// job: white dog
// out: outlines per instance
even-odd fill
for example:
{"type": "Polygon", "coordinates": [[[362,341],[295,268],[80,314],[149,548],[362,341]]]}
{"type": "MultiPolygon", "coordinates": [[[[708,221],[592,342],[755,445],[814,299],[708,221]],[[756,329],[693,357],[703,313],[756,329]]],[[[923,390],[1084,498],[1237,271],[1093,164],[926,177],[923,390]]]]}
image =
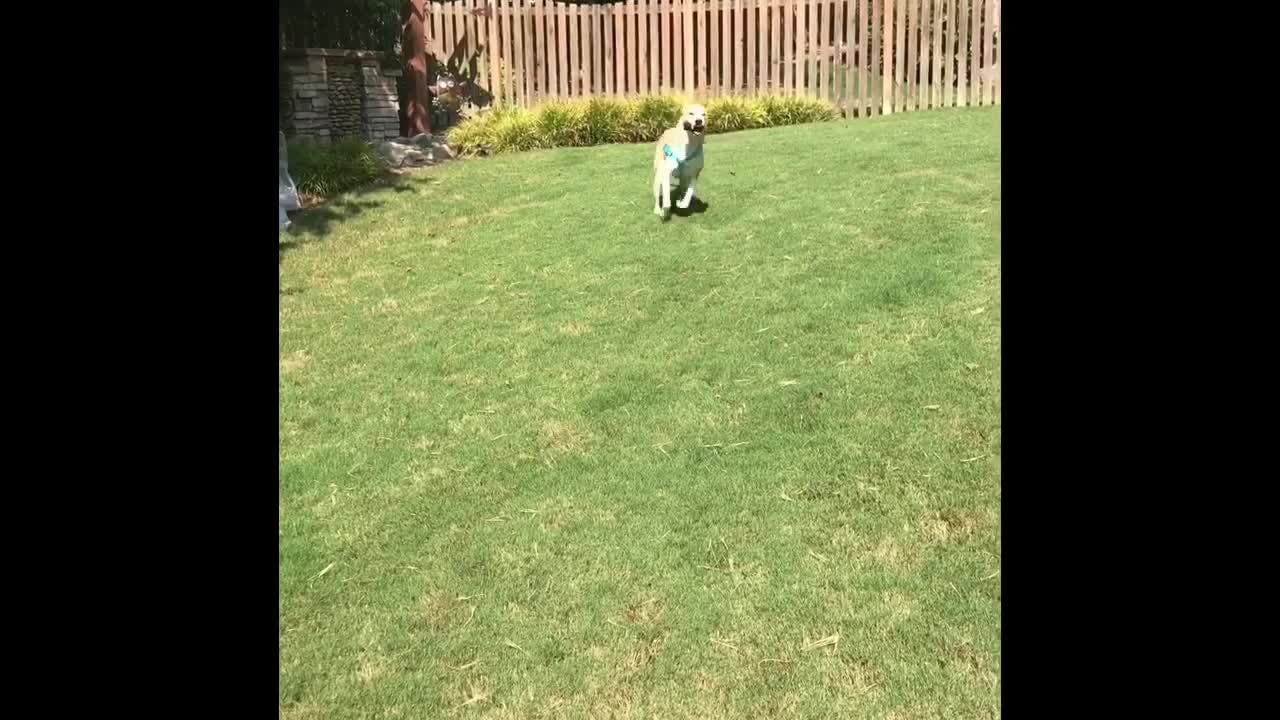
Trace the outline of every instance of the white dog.
{"type": "Polygon", "coordinates": [[[706,112],[700,104],[685,107],[680,121],[676,127],[666,130],[658,141],[654,157],[654,177],[653,190],[655,197],[654,213],[665,219],[670,210],[671,193],[674,178],[684,190],[683,197],[675,204],[682,209],[688,208],[694,196],[696,182],[704,166],[703,145],[706,126],[706,112]]]}

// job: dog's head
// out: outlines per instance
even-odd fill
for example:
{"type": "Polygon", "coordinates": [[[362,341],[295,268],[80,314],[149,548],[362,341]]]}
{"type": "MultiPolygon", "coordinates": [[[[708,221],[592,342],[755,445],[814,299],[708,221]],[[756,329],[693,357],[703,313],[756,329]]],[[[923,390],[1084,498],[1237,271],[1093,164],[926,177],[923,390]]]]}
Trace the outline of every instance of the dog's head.
{"type": "Polygon", "coordinates": [[[704,108],[700,105],[689,105],[684,108],[681,123],[681,125],[685,131],[700,135],[704,133],[706,128],[706,113],[704,108]]]}

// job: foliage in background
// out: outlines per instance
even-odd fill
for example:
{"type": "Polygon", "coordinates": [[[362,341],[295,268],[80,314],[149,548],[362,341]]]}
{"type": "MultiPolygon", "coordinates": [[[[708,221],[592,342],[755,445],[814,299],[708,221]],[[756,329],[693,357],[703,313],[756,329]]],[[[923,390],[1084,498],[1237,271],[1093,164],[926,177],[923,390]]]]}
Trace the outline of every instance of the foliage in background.
{"type": "Polygon", "coordinates": [[[350,139],[331,144],[302,141],[290,143],[288,149],[289,172],[299,190],[304,193],[328,197],[372,183],[387,173],[387,164],[371,145],[359,139],[350,139]]]}
{"type": "MultiPolygon", "coordinates": [[[[769,127],[787,125],[802,124],[832,120],[838,116],[837,110],[830,104],[813,99],[800,97],[768,97],[754,98],[752,102],[758,103],[760,111],[764,113],[764,126],[769,127]]],[[[711,112],[710,106],[707,112],[711,112]]]]}
{"type": "MultiPolygon", "coordinates": [[[[395,52],[399,42],[401,30],[400,10],[405,0],[279,0],[279,39],[281,48],[317,48],[358,49],[395,52]]],[[[569,4],[589,5],[608,4],[619,0],[568,0],[569,4]]]]}
{"type": "Polygon", "coordinates": [[[768,116],[760,99],[754,99],[735,97],[725,97],[711,100],[705,104],[708,127],[716,128],[722,132],[759,128],[768,126],[768,116]]]}
{"type": "Polygon", "coordinates": [[[279,0],[279,33],[281,48],[317,48],[358,49],[393,52],[398,44],[401,28],[399,13],[404,0],[279,0]]]}
{"type": "MultiPolygon", "coordinates": [[[[467,119],[449,132],[449,143],[455,151],[466,155],[494,154],[555,147],[589,146],[614,143],[655,141],[665,129],[673,127],[681,115],[682,101],[673,97],[647,97],[631,99],[596,98],[554,102],[532,109],[505,107],[467,119]]],[[[837,111],[829,104],[812,98],[790,97],[718,98],[705,102],[710,134],[766,127],[825,121],[837,118],[837,111]]]]}

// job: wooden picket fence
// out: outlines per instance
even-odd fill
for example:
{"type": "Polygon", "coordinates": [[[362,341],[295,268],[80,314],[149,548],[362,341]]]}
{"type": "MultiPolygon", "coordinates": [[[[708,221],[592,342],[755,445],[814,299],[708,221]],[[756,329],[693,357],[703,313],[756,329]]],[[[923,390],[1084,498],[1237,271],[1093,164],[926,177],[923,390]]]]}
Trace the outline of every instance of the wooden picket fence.
{"type": "Polygon", "coordinates": [[[544,0],[456,0],[444,3],[428,3],[431,13],[426,29],[428,51],[448,67],[448,73],[472,85],[477,104],[529,106],[561,98],[671,94],[700,99],[729,95],[800,95],[828,99],[852,117],[948,106],[1000,104],[1000,0],[623,0],[611,5],[580,5],[544,0]]]}

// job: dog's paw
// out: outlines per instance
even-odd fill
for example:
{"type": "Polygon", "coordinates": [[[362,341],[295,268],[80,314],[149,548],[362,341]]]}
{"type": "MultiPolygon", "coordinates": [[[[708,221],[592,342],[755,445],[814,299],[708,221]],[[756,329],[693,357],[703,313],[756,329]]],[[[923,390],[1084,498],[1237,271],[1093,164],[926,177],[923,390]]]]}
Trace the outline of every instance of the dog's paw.
{"type": "Polygon", "coordinates": [[[687,209],[691,206],[692,198],[691,197],[687,199],[681,199],[676,202],[676,206],[681,209],[687,209]]]}
{"type": "Polygon", "coordinates": [[[653,213],[660,217],[664,217],[665,213],[664,209],[660,206],[655,206],[653,213]]]}

